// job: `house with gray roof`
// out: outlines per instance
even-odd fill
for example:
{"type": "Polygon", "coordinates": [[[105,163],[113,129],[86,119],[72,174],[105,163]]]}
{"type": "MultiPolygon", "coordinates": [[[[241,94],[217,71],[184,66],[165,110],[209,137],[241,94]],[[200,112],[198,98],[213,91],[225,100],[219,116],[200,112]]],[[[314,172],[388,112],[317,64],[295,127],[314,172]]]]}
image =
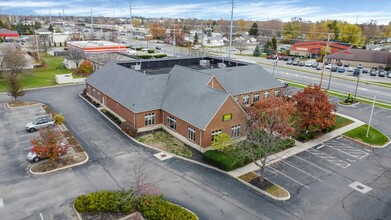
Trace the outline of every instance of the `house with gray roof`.
{"type": "Polygon", "coordinates": [[[205,150],[210,146],[215,135],[223,132],[229,134],[234,138],[245,138],[245,132],[246,114],[242,107],[244,105],[250,105],[270,96],[281,96],[283,85],[260,66],[236,61],[212,57],[197,57],[189,58],[165,59],[111,62],[103,66],[86,80],[86,92],[93,100],[100,102],[103,107],[114,114],[123,121],[127,121],[141,132],[162,128],[187,144],[201,151],[205,150]]]}

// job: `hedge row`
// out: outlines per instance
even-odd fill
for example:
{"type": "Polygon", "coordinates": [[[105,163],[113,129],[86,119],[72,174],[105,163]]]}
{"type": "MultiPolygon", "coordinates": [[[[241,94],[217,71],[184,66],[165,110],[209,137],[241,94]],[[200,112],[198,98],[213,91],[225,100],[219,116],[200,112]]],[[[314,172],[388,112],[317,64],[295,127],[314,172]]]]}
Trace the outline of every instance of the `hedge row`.
{"type": "Polygon", "coordinates": [[[115,123],[119,126],[121,126],[122,122],[119,118],[109,111],[105,109],[100,110],[107,116],[115,123]]]}
{"type": "Polygon", "coordinates": [[[92,104],[97,108],[101,107],[100,106],[100,103],[94,100],[86,94],[86,89],[84,89],[81,95],[88,101],[92,104]]]}
{"type": "Polygon", "coordinates": [[[136,137],[137,135],[137,128],[134,127],[130,122],[126,121],[125,121],[121,123],[121,129],[130,136],[132,137],[136,137]]]}
{"type": "Polygon", "coordinates": [[[111,213],[118,213],[129,214],[138,211],[143,215],[145,219],[152,220],[170,220],[174,219],[183,220],[194,220],[198,219],[195,215],[182,207],[163,200],[162,196],[147,196],[137,199],[134,195],[132,191],[117,191],[113,192],[111,191],[107,192],[103,190],[99,192],[94,192],[87,195],[81,195],[75,199],[74,204],[76,210],[81,213],[96,213],[100,212],[111,213]]]}
{"type": "MultiPolygon", "coordinates": [[[[203,159],[208,163],[214,166],[226,171],[230,171],[243,166],[251,162],[251,158],[240,156],[235,150],[224,152],[217,150],[208,150],[203,155],[203,159]]],[[[296,142],[292,139],[284,139],[279,142],[272,153],[276,153],[284,150],[294,146],[296,142]]],[[[256,147],[253,151],[255,155],[255,158],[259,158],[263,157],[262,151],[258,150],[256,147]]]]}
{"type": "Polygon", "coordinates": [[[144,54],[140,54],[135,56],[138,58],[143,59],[160,58],[167,57],[167,54],[158,54],[154,55],[144,54]]]}

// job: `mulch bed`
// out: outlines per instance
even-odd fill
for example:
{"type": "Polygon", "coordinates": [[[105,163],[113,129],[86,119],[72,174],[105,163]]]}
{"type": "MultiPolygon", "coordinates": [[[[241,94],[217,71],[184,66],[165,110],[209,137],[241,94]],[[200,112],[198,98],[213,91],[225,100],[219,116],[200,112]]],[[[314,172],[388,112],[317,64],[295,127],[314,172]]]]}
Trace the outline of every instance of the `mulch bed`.
{"type": "Polygon", "coordinates": [[[38,104],[37,102],[27,101],[10,101],[12,102],[8,102],[8,106],[11,108],[26,106],[31,105],[38,104]]]}
{"type": "Polygon", "coordinates": [[[265,190],[273,186],[274,184],[272,183],[268,180],[264,178],[263,182],[261,182],[259,177],[257,178],[251,179],[249,182],[250,184],[255,186],[260,189],[265,190]]]}
{"type": "Polygon", "coordinates": [[[84,161],[87,157],[85,154],[86,153],[76,153],[76,154],[72,156],[68,156],[60,158],[59,160],[50,162],[51,161],[46,161],[33,165],[31,169],[34,172],[45,172],[71,165],[84,161]]]}

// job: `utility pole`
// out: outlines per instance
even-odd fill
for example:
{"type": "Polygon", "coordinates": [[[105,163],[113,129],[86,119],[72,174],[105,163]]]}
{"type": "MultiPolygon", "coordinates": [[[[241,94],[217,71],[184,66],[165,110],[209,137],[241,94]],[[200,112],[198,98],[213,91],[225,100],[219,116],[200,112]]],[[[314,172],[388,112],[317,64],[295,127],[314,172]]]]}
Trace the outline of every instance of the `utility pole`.
{"type": "Polygon", "coordinates": [[[370,128],[371,126],[371,124],[373,113],[376,100],[376,96],[375,94],[372,107],[369,121],[368,125],[367,134],[366,132],[366,137],[368,137],[370,128]]]}
{"type": "Polygon", "coordinates": [[[131,1],[129,1],[130,18],[130,44],[132,48],[133,44],[133,30],[132,32],[133,28],[132,17],[132,12],[131,1]]]}
{"type": "Polygon", "coordinates": [[[231,55],[232,39],[233,21],[233,12],[234,4],[234,0],[232,0],[231,11],[231,15],[230,28],[230,32],[229,47],[229,51],[228,56],[230,59],[231,55]]]}
{"type": "Polygon", "coordinates": [[[322,82],[324,73],[325,63],[325,58],[327,54],[331,52],[329,49],[329,45],[330,35],[332,34],[328,33],[327,44],[325,51],[325,55],[323,57],[322,65],[322,69],[320,81],[319,87],[321,88],[322,86],[322,82]]]}
{"type": "Polygon", "coordinates": [[[174,25],[174,38],[173,42],[174,48],[174,56],[176,59],[176,36],[175,23],[174,25]]]}
{"type": "Polygon", "coordinates": [[[90,6],[91,14],[91,37],[93,40],[93,19],[92,4],[93,3],[91,0],[91,8],[90,6]]]}

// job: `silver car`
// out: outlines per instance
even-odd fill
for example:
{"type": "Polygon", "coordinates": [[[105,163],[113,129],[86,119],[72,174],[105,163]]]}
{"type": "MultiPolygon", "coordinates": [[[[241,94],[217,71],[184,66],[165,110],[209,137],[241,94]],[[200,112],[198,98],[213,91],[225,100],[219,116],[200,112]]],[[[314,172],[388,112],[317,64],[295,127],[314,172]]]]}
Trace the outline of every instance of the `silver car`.
{"type": "Polygon", "coordinates": [[[41,128],[52,127],[53,127],[55,122],[53,120],[51,116],[46,116],[38,118],[37,119],[30,123],[26,124],[26,131],[33,132],[34,132],[41,128]]]}

